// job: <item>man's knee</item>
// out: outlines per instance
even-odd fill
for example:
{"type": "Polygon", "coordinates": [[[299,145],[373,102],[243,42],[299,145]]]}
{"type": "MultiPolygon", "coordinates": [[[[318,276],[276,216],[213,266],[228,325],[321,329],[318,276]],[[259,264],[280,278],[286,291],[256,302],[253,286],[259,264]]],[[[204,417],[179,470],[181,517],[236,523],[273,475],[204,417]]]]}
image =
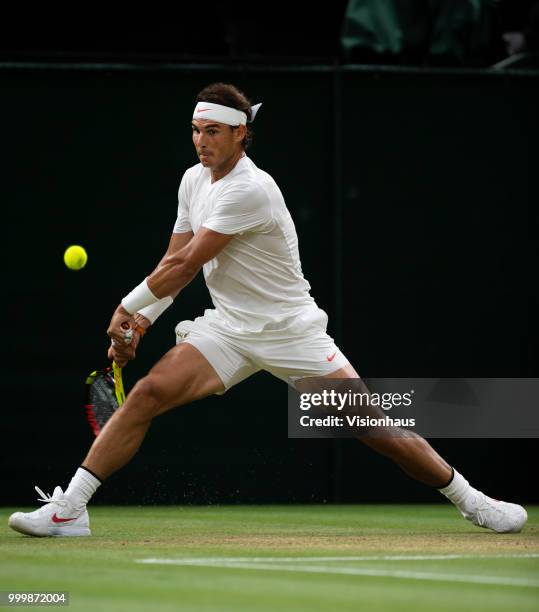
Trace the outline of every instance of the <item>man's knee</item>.
{"type": "Polygon", "coordinates": [[[130,393],[120,413],[123,413],[124,418],[141,423],[150,421],[159,414],[166,400],[164,393],[157,381],[150,375],[148,375],[138,381],[130,393]]]}
{"type": "Polygon", "coordinates": [[[404,430],[396,430],[386,435],[380,435],[364,436],[359,439],[372,449],[381,454],[395,460],[403,458],[413,453],[418,443],[416,438],[408,435],[404,430]]]}

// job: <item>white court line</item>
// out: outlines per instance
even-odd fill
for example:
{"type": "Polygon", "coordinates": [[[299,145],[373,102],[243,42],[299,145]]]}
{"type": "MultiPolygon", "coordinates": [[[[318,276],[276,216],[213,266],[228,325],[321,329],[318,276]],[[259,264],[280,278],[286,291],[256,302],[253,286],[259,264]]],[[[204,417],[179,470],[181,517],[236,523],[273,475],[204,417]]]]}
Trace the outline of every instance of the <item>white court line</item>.
{"type": "MultiPolygon", "coordinates": [[[[309,573],[332,574],[377,577],[387,577],[405,579],[450,582],[456,582],[539,588],[539,581],[512,577],[445,573],[364,568],[336,567],[312,565],[293,565],[266,562],[270,560],[281,561],[282,558],[183,558],[178,559],[154,558],[134,560],[138,563],[152,564],[212,567],[231,569],[301,572],[309,573]]],[[[393,556],[388,558],[380,557],[321,557],[308,557],[286,558],[293,561],[319,560],[410,560],[410,556],[393,556]]],[[[499,558],[499,556],[482,556],[432,555],[437,559],[460,558],[499,558]]],[[[510,558],[520,557],[529,559],[529,555],[515,555],[510,558]]],[[[426,555],[422,558],[414,556],[414,560],[426,560],[426,555]]]]}
{"type": "Polygon", "coordinates": [[[495,559],[512,558],[516,559],[539,558],[539,553],[520,553],[512,554],[507,554],[483,555],[449,554],[427,555],[399,555],[355,556],[307,556],[285,557],[198,557],[162,558],[149,558],[136,560],[136,562],[143,563],[166,563],[181,564],[189,562],[195,562],[199,564],[216,561],[225,562],[271,562],[338,561],[404,561],[415,560],[419,561],[430,560],[477,559],[495,559]]]}

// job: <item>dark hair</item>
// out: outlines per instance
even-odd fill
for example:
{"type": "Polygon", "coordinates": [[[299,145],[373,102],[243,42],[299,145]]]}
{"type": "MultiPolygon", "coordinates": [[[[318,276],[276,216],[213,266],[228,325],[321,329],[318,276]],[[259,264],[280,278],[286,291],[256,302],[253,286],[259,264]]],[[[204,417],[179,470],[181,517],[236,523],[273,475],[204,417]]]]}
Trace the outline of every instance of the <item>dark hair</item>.
{"type": "MultiPolygon", "coordinates": [[[[224,105],[245,112],[249,121],[251,117],[251,101],[237,88],[231,84],[217,82],[209,85],[199,92],[196,98],[196,102],[207,102],[224,105]]],[[[246,135],[241,143],[243,150],[247,149],[252,144],[253,134],[251,126],[247,122],[246,129],[247,127],[246,135]]],[[[231,126],[232,130],[235,127],[231,126]]]]}

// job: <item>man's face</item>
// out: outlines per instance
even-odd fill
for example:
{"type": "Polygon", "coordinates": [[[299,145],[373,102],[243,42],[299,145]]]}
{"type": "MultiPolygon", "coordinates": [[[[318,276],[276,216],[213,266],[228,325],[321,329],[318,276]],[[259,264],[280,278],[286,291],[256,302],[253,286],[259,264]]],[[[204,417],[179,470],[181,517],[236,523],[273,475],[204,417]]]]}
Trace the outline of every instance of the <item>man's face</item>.
{"type": "Polygon", "coordinates": [[[241,141],[245,132],[244,126],[233,129],[229,125],[217,122],[213,120],[192,120],[192,137],[195,148],[200,161],[204,167],[218,167],[232,157],[241,147],[241,141]]]}

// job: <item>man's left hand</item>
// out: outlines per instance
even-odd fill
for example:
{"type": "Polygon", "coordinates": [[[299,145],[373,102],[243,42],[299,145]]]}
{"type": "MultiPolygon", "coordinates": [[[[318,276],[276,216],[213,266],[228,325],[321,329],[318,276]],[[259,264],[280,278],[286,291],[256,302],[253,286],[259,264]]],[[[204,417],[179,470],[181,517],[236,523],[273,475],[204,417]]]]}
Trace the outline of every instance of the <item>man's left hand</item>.
{"type": "Polygon", "coordinates": [[[133,331],[136,325],[134,317],[124,309],[122,305],[120,304],[115,311],[112,317],[108,328],[107,333],[116,344],[118,347],[127,346],[131,341],[133,331]]]}

